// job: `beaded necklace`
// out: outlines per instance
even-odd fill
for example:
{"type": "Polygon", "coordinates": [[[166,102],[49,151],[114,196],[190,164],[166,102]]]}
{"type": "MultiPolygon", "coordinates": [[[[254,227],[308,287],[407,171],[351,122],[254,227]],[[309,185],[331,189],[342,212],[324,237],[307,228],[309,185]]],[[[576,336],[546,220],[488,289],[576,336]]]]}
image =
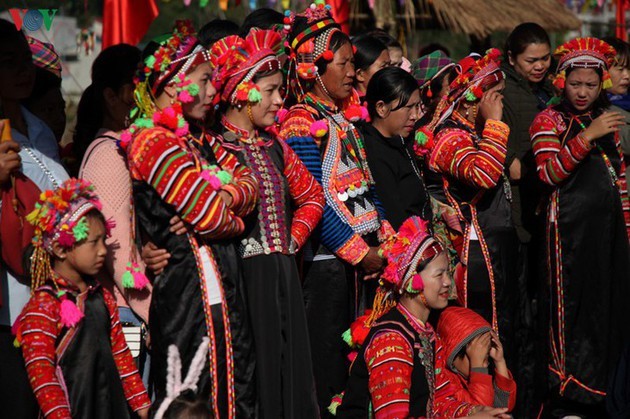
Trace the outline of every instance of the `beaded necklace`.
{"type": "Polygon", "coordinates": [[[324,117],[328,120],[330,124],[335,126],[340,133],[339,138],[349,154],[353,156],[359,168],[364,174],[370,185],[374,183],[367,162],[367,158],[362,138],[355,126],[340,113],[334,113],[335,107],[331,104],[325,102],[310,92],[305,96],[305,101],[311,106],[319,110],[324,117]]]}

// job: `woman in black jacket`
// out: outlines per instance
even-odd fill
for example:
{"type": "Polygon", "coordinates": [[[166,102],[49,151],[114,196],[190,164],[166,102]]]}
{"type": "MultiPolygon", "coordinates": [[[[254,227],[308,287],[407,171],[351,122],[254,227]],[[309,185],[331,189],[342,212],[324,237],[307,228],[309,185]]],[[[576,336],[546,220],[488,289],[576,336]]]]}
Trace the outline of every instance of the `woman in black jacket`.
{"type": "Polygon", "coordinates": [[[368,164],[374,178],[377,193],[385,211],[386,218],[397,231],[403,221],[414,214],[430,222],[432,216],[430,199],[425,187],[422,173],[415,160],[412,144],[408,139],[419,116],[420,98],[417,82],[410,74],[398,67],[387,67],[375,73],[368,86],[365,98],[372,123],[362,125],[360,129],[363,135],[368,164]]]}

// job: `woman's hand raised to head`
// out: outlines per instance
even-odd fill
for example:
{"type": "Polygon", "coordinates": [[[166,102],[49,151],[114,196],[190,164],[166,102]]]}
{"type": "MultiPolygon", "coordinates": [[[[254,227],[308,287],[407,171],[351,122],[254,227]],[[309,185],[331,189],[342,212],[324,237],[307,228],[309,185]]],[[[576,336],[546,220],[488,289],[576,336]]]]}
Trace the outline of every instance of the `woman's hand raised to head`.
{"type": "Polygon", "coordinates": [[[490,89],[484,93],[478,105],[479,109],[479,113],[484,121],[489,120],[489,119],[499,121],[502,119],[503,107],[503,96],[500,92],[496,90],[490,89]]]}
{"type": "Polygon", "coordinates": [[[592,121],[589,127],[583,130],[582,133],[583,137],[590,143],[608,134],[618,131],[621,125],[625,124],[625,119],[619,112],[604,112],[604,113],[592,121]]]}

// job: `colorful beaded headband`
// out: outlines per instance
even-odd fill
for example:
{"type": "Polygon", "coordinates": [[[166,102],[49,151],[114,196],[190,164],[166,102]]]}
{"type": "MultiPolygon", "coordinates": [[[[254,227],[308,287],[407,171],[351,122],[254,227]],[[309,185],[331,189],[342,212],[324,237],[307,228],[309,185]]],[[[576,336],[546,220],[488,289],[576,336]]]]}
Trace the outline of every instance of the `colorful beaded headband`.
{"type": "Polygon", "coordinates": [[[602,89],[608,89],[612,87],[612,82],[608,69],[612,63],[616,55],[615,49],[607,43],[599,39],[590,37],[584,38],[576,38],[558,47],[553,55],[560,56],[556,76],[553,83],[560,90],[564,89],[566,78],[566,70],[569,68],[602,68],[602,89]]]}

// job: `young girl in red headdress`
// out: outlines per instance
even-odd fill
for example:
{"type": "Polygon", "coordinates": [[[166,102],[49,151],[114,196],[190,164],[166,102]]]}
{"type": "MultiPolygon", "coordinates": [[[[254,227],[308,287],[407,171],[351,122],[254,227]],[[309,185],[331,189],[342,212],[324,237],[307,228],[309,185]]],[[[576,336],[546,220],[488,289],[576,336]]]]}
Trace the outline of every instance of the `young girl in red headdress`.
{"type": "Polygon", "coordinates": [[[276,31],[252,29],[246,37],[230,36],[215,43],[210,54],[219,61],[217,71],[221,86],[221,98],[227,107],[217,128],[223,139],[223,146],[251,169],[258,181],[260,198],[256,210],[245,219],[246,228],[238,247],[239,255],[242,259],[248,306],[256,348],[258,393],[262,417],[318,418],[319,414],[315,393],[309,339],[300,280],[295,255],[302,247],[321,219],[324,203],[322,188],[290,147],[265,130],[274,124],[276,115],[283,102],[281,91],[284,84],[277,54],[281,45],[281,37],[276,31]]]}
{"type": "Polygon", "coordinates": [[[608,68],[616,52],[609,44],[595,38],[579,38],[563,44],[554,53],[560,57],[555,85],[562,90],[561,103],[538,114],[530,128],[538,175],[550,190],[546,213],[547,223],[548,309],[549,317],[549,384],[553,401],[549,410],[562,411],[564,415],[586,415],[590,417],[607,417],[603,404],[609,377],[630,334],[627,324],[630,313],[627,296],[630,292],[630,276],[629,237],[630,217],[624,163],[618,136],[619,126],[625,122],[620,114],[606,111],[609,103],[603,90],[611,86],[608,68]]]}
{"type": "Polygon", "coordinates": [[[336,411],[339,418],[410,418],[453,418],[479,414],[483,417],[503,417],[506,408],[494,409],[455,399],[454,392],[457,388],[443,372],[445,366],[445,357],[440,338],[427,321],[431,311],[447,307],[451,283],[448,267],[448,258],[443,248],[428,230],[428,222],[414,216],[405,221],[394,238],[386,247],[387,266],[382,276],[372,312],[364,325],[370,331],[361,343],[361,348],[351,367],[349,383],[336,411]]]}
{"type": "Polygon", "coordinates": [[[91,185],[81,180],[69,179],[57,190],[44,192],[28,220],[35,226],[34,251],[31,261],[32,297],[14,326],[17,333],[16,343],[21,346],[31,384],[43,415],[48,418],[132,418],[134,410],[141,418],[148,418],[149,399],[124,337],[114,297],[92,278],[103,266],[107,251],[105,240],[110,227],[100,211],[101,206],[91,185]]]}

